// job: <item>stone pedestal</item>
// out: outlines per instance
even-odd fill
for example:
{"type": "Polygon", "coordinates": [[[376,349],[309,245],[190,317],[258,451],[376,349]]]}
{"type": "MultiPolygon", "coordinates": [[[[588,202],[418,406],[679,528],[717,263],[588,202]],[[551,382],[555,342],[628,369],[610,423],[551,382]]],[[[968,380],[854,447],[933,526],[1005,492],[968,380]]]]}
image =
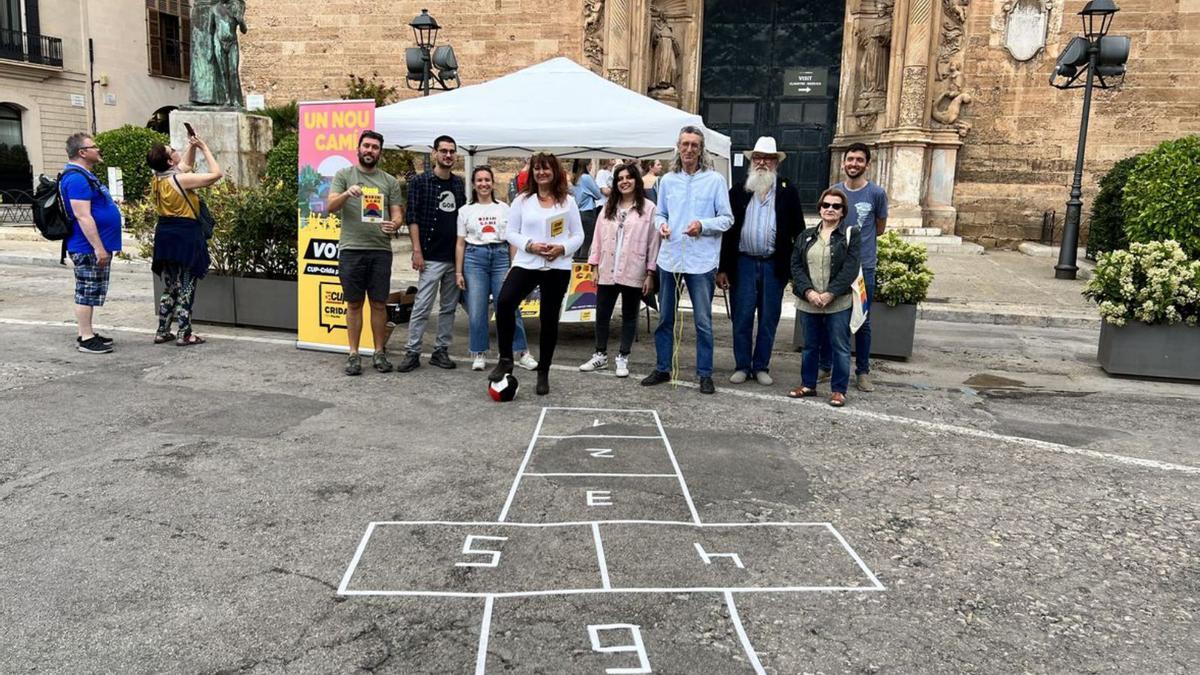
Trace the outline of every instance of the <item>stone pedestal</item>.
{"type": "MultiPolygon", "coordinates": [[[[170,135],[172,147],[183,150],[187,145],[187,135],[184,122],[190,123],[198,135],[205,140],[213,154],[221,166],[227,179],[241,185],[255,184],[261,180],[266,168],[266,155],[273,145],[272,124],[269,118],[240,111],[196,108],[180,108],[170,113],[170,135]]],[[[202,154],[196,153],[196,170],[203,171],[207,170],[202,154]]]]}

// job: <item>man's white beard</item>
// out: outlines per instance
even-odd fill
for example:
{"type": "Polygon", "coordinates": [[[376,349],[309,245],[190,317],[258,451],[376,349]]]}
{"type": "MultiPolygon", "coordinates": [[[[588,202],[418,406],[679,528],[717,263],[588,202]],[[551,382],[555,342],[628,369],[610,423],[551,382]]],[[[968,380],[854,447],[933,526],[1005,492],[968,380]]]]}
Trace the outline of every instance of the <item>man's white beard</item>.
{"type": "Polygon", "coordinates": [[[753,170],[749,172],[746,178],[744,187],[747,192],[755,193],[760,200],[764,199],[769,192],[775,186],[778,174],[774,171],[764,169],[762,170],[753,170]]]}

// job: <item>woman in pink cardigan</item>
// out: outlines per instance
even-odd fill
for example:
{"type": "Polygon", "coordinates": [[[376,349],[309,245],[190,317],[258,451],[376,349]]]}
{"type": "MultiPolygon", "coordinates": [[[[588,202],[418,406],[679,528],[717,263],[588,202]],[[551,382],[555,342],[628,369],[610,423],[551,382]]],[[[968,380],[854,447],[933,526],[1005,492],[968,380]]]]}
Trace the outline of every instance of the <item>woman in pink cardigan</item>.
{"type": "Polygon", "coordinates": [[[629,376],[628,359],[635,336],[641,298],[652,291],[660,240],[654,226],[655,204],[646,199],[641,173],[635,161],[617,166],[613,174],[613,193],[608,199],[596,223],[594,237],[588,261],[592,265],[597,287],[597,307],[595,329],[595,353],[588,361],[578,367],[580,371],[589,372],[607,367],[610,322],[617,298],[622,298],[622,327],[619,353],[615,360],[616,377],[629,376]]]}

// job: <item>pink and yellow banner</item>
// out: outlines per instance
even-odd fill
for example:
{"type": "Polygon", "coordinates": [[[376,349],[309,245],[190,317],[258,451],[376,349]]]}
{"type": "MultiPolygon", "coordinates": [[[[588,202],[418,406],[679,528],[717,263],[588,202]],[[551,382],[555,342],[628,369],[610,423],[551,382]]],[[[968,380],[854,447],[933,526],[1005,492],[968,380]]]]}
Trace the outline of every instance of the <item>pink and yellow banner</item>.
{"type": "MultiPolygon", "coordinates": [[[[338,277],[338,242],[340,234],[340,217],[326,212],[326,205],[333,176],[339,170],[357,163],[357,143],[360,133],[374,126],[375,104],[373,100],[299,103],[298,228],[298,347],[347,353],[346,310],[338,277]]],[[[365,307],[361,343],[364,353],[371,353],[373,342],[370,328],[369,307],[365,307]]]]}

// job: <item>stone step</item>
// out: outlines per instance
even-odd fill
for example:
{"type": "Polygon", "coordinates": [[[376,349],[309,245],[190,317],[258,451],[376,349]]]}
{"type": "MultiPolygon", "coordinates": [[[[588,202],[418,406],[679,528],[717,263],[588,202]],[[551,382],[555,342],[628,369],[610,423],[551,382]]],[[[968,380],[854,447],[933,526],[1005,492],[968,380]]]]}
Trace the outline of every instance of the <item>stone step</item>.
{"type": "Polygon", "coordinates": [[[932,237],[941,236],[942,232],[940,228],[915,227],[900,227],[893,230],[904,237],[932,237]]]}
{"type": "Polygon", "coordinates": [[[901,236],[906,242],[923,246],[930,253],[965,255],[981,255],[985,249],[980,245],[968,242],[963,242],[961,237],[954,235],[940,235],[936,236],[901,236]]]}

